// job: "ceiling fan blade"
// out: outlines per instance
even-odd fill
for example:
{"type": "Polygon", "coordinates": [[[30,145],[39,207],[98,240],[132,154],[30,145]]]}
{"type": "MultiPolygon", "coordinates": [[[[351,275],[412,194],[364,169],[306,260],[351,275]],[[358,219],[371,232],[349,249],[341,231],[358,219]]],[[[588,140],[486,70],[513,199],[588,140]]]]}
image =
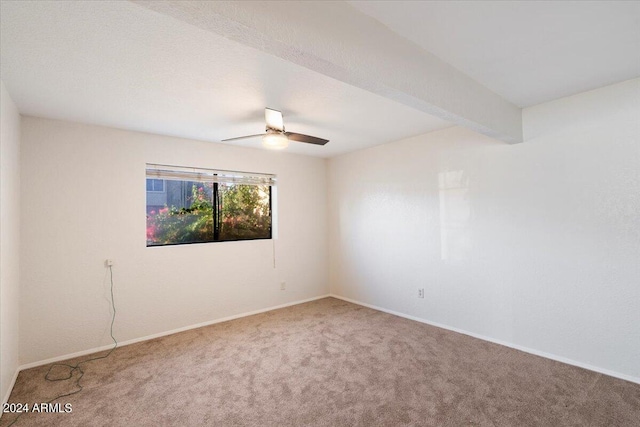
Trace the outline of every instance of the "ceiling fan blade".
{"type": "Polygon", "coordinates": [[[274,129],[280,131],[284,131],[284,127],[282,113],[279,111],[268,108],[265,108],[265,120],[267,128],[274,129]]]}
{"type": "Polygon", "coordinates": [[[309,143],[317,145],[324,145],[330,141],[328,140],[312,136],[296,133],[289,132],[285,132],[285,135],[291,140],[299,142],[309,143]]]}
{"type": "Polygon", "coordinates": [[[237,140],[253,138],[260,137],[264,136],[264,134],[257,134],[253,135],[250,135],[232,138],[226,139],[221,140],[221,142],[233,141],[237,140]]]}

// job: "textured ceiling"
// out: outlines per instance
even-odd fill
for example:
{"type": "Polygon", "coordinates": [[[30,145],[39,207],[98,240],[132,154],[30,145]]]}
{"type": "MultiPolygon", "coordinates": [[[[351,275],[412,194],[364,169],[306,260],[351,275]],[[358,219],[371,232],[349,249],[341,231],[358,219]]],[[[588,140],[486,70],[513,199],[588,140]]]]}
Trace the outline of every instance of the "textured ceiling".
{"type": "MultiPolygon", "coordinates": [[[[226,138],[259,133],[264,130],[264,106],[282,110],[287,130],[331,139],[325,147],[292,142],[289,152],[326,157],[450,126],[448,122],[269,55],[128,2],[2,2],[0,64],[3,81],[22,114],[81,122],[217,142],[226,138]]],[[[231,144],[260,147],[260,138],[231,144]]]]}
{"type": "MultiPolygon", "coordinates": [[[[129,2],[87,2],[83,1],[35,2],[1,1],[0,68],[2,79],[22,114],[40,116],[217,142],[223,139],[263,132],[263,107],[283,110],[287,130],[331,139],[326,147],[292,143],[288,152],[327,157],[443,128],[452,124],[409,106],[411,102],[395,101],[352,84],[347,78],[338,80],[270,54],[183,21],[129,2]]],[[[527,106],[640,76],[640,2],[355,2],[351,10],[364,12],[402,36],[396,38],[425,50],[398,49],[407,57],[427,50],[514,104],[527,106]]],[[[349,44],[357,53],[380,53],[381,46],[324,37],[320,40],[328,51],[338,56],[345,52],[339,44],[349,44]]],[[[453,76],[424,71],[426,81],[407,76],[417,90],[438,88],[438,78],[460,82],[453,76]]],[[[230,143],[260,148],[260,138],[230,143]]],[[[361,40],[378,40],[374,30],[363,32],[361,40]]],[[[380,74],[380,67],[363,67],[374,76],[380,74]]],[[[494,111],[490,105],[480,101],[481,110],[494,111]]],[[[481,99],[476,93],[470,93],[465,101],[481,99]]],[[[445,96],[464,107],[464,99],[445,96]]],[[[256,13],[257,23],[264,22],[264,16],[256,13]]],[[[408,69],[398,66],[398,73],[409,73],[408,69]]],[[[309,22],[320,19],[309,12],[309,22]]],[[[297,26],[302,38],[305,26],[297,26]]]]}
{"type": "Polygon", "coordinates": [[[640,1],[452,1],[351,1],[352,5],[476,80],[511,102],[521,107],[533,105],[640,76],[640,1]]]}
{"type": "Polygon", "coordinates": [[[144,7],[301,66],[361,89],[368,91],[455,124],[508,143],[522,143],[522,113],[520,109],[458,70],[344,1],[226,1],[130,0],[144,7]]]}

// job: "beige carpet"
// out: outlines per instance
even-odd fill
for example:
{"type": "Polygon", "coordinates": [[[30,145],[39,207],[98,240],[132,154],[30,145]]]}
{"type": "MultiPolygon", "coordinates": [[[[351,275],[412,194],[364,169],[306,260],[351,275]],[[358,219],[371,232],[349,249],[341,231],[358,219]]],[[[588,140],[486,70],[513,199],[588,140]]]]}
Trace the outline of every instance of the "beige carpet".
{"type": "MultiPolygon", "coordinates": [[[[640,426],[640,385],[623,381],[338,300],[329,298],[119,348],[107,359],[84,364],[83,392],[57,401],[72,404],[73,412],[60,414],[31,413],[21,416],[15,426],[390,426],[413,425],[438,426],[640,426]]],[[[72,379],[58,384],[43,381],[47,366],[21,372],[9,401],[14,402],[39,402],[73,389],[72,379]]],[[[15,415],[5,414],[0,421],[1,426],[8,426],[15,415]]]]}

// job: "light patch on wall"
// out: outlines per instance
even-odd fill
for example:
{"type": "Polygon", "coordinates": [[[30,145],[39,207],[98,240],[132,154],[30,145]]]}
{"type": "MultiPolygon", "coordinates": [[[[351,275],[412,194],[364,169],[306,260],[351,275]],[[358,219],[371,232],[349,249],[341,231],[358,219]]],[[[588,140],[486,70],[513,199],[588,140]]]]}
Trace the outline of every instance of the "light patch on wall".
{"type": "Polygon", "coordinates": [[[471,219],[471,204],[469,198],[469,180],[464,170],[443,171],[438,174],[439,186],[440,215],[441,249],[441,259],[455,261],[468,259],[471,249],[471,240],[469,224],[471,219]]]}

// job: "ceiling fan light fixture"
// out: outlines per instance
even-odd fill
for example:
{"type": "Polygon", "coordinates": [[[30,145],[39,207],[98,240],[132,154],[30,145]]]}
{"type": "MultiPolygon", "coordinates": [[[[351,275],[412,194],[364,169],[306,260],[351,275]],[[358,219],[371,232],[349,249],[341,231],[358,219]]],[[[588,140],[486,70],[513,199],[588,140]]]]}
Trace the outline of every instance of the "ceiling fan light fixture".
{"type": "Polygon", "coordinates": [[[226,142],[247,139],[251,139],[262,136],[262,144],[265,148],[279,150],[286,148],[290,141],[312,144],[322,146],[329,142],[329,140],[308,135],[291,132],[285,132],[285,129],[281,112],[273,109],[266,108],[265,112],[266,134],[262,134],[248,135],[239,137],[224,139],[220,142],[226,142]]]}
{"type": "Polygon", "coordinates": [[[286,135],[280,132],[273,130],[269,129],[262,139],[262,143],[264,147],[271,149],[278,150],[286,148],[289,144],[289,141],[286,135]]]}

